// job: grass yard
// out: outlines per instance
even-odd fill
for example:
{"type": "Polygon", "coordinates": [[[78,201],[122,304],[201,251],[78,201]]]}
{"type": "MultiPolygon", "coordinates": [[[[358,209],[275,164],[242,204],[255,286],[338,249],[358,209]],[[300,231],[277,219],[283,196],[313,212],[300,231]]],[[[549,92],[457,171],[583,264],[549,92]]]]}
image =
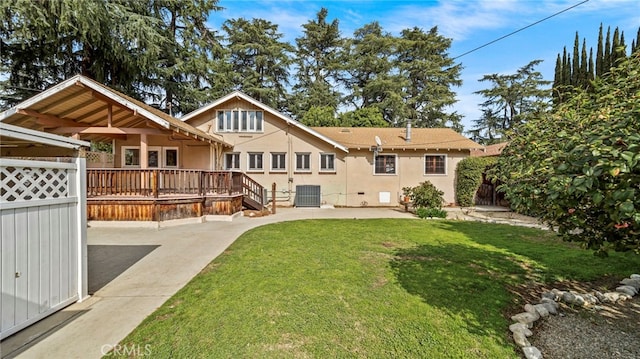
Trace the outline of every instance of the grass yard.
{"type": "Polygon", "coordinates": [[[511,289],[537,282],[547,283],[560,280],[591,280],[607,275],[626,277],[640,268],[640,255],[613,253],[605,260],[560,241],[550,232],[510,226],[459,221],[397,220],[351,220],[309,220],[272,224],[249,231],[122,341],[121,345],[149,345],[153,357],[180,358],[272,358],[382,358],[399,357],[446,358],[511,358],[519,356],[508,333],[509,320],[504,313],[520,302],[511,289]]]}

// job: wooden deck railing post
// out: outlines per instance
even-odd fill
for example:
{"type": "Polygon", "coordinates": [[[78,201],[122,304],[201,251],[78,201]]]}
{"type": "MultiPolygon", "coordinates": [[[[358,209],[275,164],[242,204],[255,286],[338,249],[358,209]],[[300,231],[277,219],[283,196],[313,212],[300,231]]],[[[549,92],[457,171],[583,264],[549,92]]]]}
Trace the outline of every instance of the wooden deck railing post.
{"type": "Polygon", "coordinates": [[[153,170],[151,174],[151,178],[152,184],[151,182],[152,188],[152,193],[154,198],[158,198],[159,197],[158,174],[158,170],[153,170]]]}

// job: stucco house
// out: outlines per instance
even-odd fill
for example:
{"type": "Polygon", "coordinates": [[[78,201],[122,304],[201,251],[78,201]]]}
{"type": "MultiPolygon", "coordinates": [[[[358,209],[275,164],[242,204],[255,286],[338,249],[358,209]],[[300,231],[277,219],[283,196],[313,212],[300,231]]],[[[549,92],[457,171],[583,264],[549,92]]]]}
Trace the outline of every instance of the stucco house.
{"type": "MultiPolygon", "coordinates": [[[[397,206],[403,188],[429,180],[443,191],[446,204],[454,204],[455,166],[474,149],[483,147],[450,129],[396,128],[310,128],[237,90],[179,119],[78,74],[0,114],[0,121],[28,128],[72,137],[79,140],[109,142],[113,153],[87,153],[87,213],[89,220],[163,221],[171,219],[235,214],[245,207],[260,208],[275,195],[276,205],[315,206],[326,205],[357,207],[364,206],[397,206]]],[[[46,155],[47,147],[35,147],[19,153],[8,147],[2,149],[2,156],[31,156],[46,155]]]]}
{"type": "Polygon", "coordinates": [[[430,181],[445,193],[444,198],[447,204],[454,204],[455,165],[462,159],[469,156],[471,150],[483,147],[450,129],[442,128],[358,128],[308,127],[265,105],[241,92],[234,92],[185,116],[181,120],[207,133],[216,135],[232,148],[225,148],[219,162],[227,170],[242,171],[267,188],[275,182],[278,203],[297,205],[316,203],[351,207],[368,206],[397,206],[404,186],[417,186],[420,182],[430,181]],[[316,197],[310,202],[301,195],[316,197]]]}

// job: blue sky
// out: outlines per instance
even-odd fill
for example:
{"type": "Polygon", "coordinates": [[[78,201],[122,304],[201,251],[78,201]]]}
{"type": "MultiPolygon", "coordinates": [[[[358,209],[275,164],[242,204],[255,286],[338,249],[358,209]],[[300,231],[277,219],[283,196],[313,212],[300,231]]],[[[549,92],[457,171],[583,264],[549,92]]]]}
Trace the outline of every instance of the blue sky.
{"type": "MultiPolygon", "coordinates": [[[[341,35],[350,38],[355,30],[372,21],[378,21],[385,31],[398,35],[401,30],[416,26],[426,31],[437,25],[440,34],[453,40],[449,55],[455,57],[577,4],[585,0],[465,0],[421,1],[399,0],[395,1],[369,0],[288,1],[284,0],[220,0],[218,4],[225,9],[210,16],[210,27],[219,31],[224,20],[235,18],[262,18],[277,24],[286,41],[293,43],[295,38],[302,35],[302,25],[315,17],[322,7],[328,8],[329,20],[339,19],[341,35]]],[[[463,123],[466,132],[473,127],[473,121],[481,115],[478,105],[484,99],[472,93],[489,86],[478,81],[485,74],[510,74],[536,58],[544,61],[537,68],[547,80],[552,81],[556,57],[565,46],[571,52],[576,31],[587,41],[587,47],[596,47],[599,25],[603,23],[605,30],[610,25],[612,33],[617,26],[624,34],[628,48],[640,25],[640,5],[637,0],[590,0],[574,8],[481,49],[460,57],[456,61],[464,67],[461,74],[463,85],[456,89],[458,102],[453,108],[464,116],[463,123]]]]}

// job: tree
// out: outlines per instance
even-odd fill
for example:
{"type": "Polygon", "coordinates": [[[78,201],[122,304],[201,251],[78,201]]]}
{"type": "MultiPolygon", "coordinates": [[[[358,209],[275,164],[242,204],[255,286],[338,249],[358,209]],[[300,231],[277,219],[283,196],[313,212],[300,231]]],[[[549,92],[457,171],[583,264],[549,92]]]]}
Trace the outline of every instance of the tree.
{"type": "Polygon", "coordinates": [[[343,99],[347,107],[358,109],[369,107],[377,107],[383,114],[386,121],[393,122],[392,113],[401,107],[402,98],[400,94],[407,81],[393,73],[394,59],[397,43],[392,35],[384,32],[378,22],[372,22],[356,30],[353,38],[346,41],[341,60],[343,65],[340,79],[341,83],[348,91],[343,99]]]}
{"type": "Polygon", "coordinates": [[[335,109],[329,106],[320,107],[316,106],[313,106],[306,111],[300,120],[302,124],[313,127],[329,127],[340,126],[340,121],[335,115],[335,109]]]}
{"type": "Polygon", "coordinates": [[[486,75],[478,81],[486,81],[491,83],[491,88],[475,92],[487,99],[480,105],[483,110],[483,117],[476,122],[477,128],[485,131],[484,142],[492,142],[498,139],[504,141],[507,133],[537,115],[544,112],[548,106],[549,90],[542,87],[549,84],[535,68],[543,60],[535,60],[521,68],[514,74],[496,74],[486,75]]]}
{"type": "Polygon", "coordinates": [[[399,112],[393,122],[403,127],[406,119],[410,119],[415,127],[449,127],[462,132],[461,116],[454,111],[449,113],[445,111],[456,103],[455,93],[452,89],[453,86],[459,86],[463,83],[460,78],[461,64],[454,64],[454,60],[449,57],[447,52],[451,44],[451,40],[438,34],[437,26],[426,32],[421,29],[415,28],[402,30],[398,48],[397,67],[401,77],[408,79],[407,88],[402,92],[404,96],[402,103],[408,108],[399,112]]]}
{"type": "Polygon", "coordinates": [[[610,74],[595,80],[592,91],[581,90],[547,116],[538,116],[519,128],[518,133],[505,149],[496,166],[495,177],[503,183],[499,188],[517,211],[535,214],[557,229],[565,239],[579,242],[586,248],[595,250],[597,254],[606,254],[607,250],[640,252],[640,122],[637,115],[640,111],[638,96],[640,89],[640,56],[634,56],[621,62],[619,67],[610,69],[610,74]]]}
{"type": "Polygon", "coordinates": [[[213,96],[221,95],[211,90],[211,86],[224,87],[225,82],[215,77],[223,54],[218,38],[205,26],[209,13],[218,10],[217,0],[200,0],[188,3],[165,0],[126,1],[60,0],[56,1],[30,1],[0,2],[0,12],[4,15],[0,21],[1,54],[0,59],[2,74],[0,105],[10,106],[78,73],[82,74],[140,100],[151,101],[153,105],[169,112],[179,113],[191,111],[213,96]]]}
{"type": "Polygon", "coordinates": [[[226,52],[221,45],[221,38],[206,26],[206,22],[210,12],[221,9],[216,6],[217,0],[199,0],[195,2],[183,2],[168,0],[157,0],[151,2],[152,13],[155,18],[162,19],[165,35],[168,40],[163,47],[162,55],[156,60],[156,68],[159,73],[156,80],[148,86],[147,97],[157,102],[157,106],[171,114],[182,114],[190,112],[226,93],[230,90],[230,86],[225,76],[218,76],[223,72],[226,52]]]}
{"type": "Polygon", "coordinates": [[[307,110],[316,107],[331,107],[336,112],[339,104],[341,95],[339,91],[335,90],[340,62],[338,58],[342,47],[343,41],[340,35],[338,19],[327,24],[328,9],[323,8],[316,14],[316,19],[303,24],[303,36],[296,39],[296,56],[294,62],[297,66],[296,83],[293,87],[292,104],[291,109],[295,118],[303,118],[307,110]]]}
{"type": "Polygon", "coordinates": [[[343,113],[339,116],[339,122],[341,126],[350,127],[389,127],[389,123],[384,119],[382,114],[377,107],[367,107],[343,113]]]}
{"type": "Polygon", "coordinates": [[[10,106],[78,73],[83,74],[133,96],[140,97],[139,84],[149,78],[155,66],[155,60],[161,55],[163,48],[168,41],[162,30],[162,21],[151,14],[145,2],[115,2],[80,0],[60,1],[5,1],[0,3],[0,11],[3,15],[0,21],[1,60],[6,78],[2,83],[2,105],[10,106]]]}
{"type": "Polygon", "coordinates": [[[226,34],[226,39],[230,53],[231,71],[230,75],[234,89],[243,91],[248,95],[270,106],[283,112],[287,112],[287,88],[289,77],[289,66],[291,62],[290,53],[294,50],[291,45],[280,40],[283,36],[278,30],[278,26],[264,19],[256,19],[248,20],[239,18],[226,21],[222,27],[226,34]]]}

